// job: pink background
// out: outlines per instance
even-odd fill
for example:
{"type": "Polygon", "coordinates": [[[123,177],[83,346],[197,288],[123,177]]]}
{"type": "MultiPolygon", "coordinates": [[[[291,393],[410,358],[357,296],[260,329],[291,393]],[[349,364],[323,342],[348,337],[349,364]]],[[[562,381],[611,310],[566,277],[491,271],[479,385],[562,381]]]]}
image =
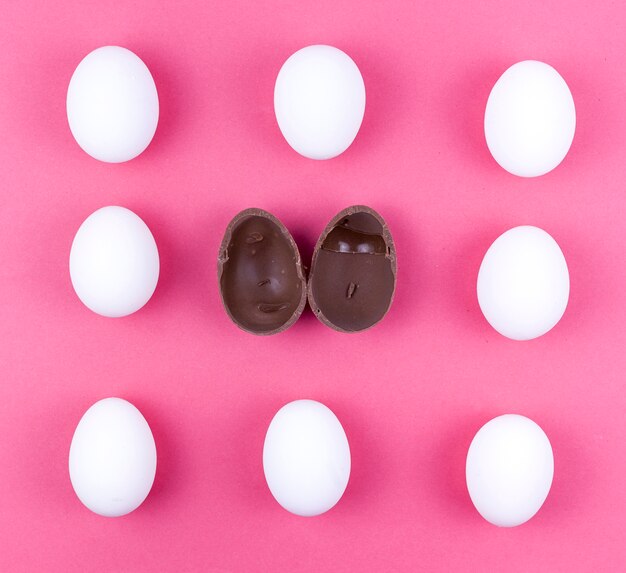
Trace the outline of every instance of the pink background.
{"type": "Polygon", "coordinates": [[[618,570],[626,566],[626,393],[623,386],[626,363],[626,264],[626,6],[621,2],[522,1],[342,2],[206,2],[26,2],[3,0],[0,12],[0,366],[0,571],[51,571],[355,571],[458,570],[565,571],[618,570]],[[372,331],[352,336],[332,332],[307,312],[291,330],[275,337],[257,338],[237,330],[221,308],[216,281],[216,252],[227,222],[238,210],[255,205],[274,212],[294,234],[306,260],[322,228],[337,211],[352,203],[370,204],[388,220],[398,246],[399,276],[396,300],[387,318],[372,331]],[[160,94],[161,118],[154,142],[140,158],[119,166],[100,163],[79,150],[65,119],[65,92],[74,67],[92,48],[115,43],[134,50],[151,68],[160,94]],[[579,122],[571,151],[558,170],[528,181],[505,173],[489,155],[482,132],[483,109],[492,84],[510,64],[529,57],[553,64],[572,87],[579,122]],[[518,224],[533,224],[548,230],[561,245],[570,267],[572,291],[565,317],[550,334],[529,343],[510,342],[488,327],[474,297],[476,274],[485,249],[503,231],[518,224]],[[364,125],[352,147],[338,159],[318,163],[298,156],[283,140],[273,115],[273,82],[282,63],[294,50],[312,43],[330,43],[348,52],[361,68],[368,94],[364,125]],[[75,498],[66,469],[70,440],[80,416],[94,401],[115,394],[136,403],[151,425],[159,449],[155,488],[141,508],[125,518],[107,519],[92,514],[75,498]],[[265,429],[276,410],[286,402],[307,396],[331,406],[348,432],[354,469],[344,499],[327,515],[311,519],[292,517],[274,502],[263,480],[261,457],[265,429]],[[161,253],[162,273],[155,296],[143,310],[125,319],[103,319],[83,307],[71,289],[67,258],[74,233],[87,214],[110,203],[134,209],[152,229],[161,253]],[[523,413],[541,424],[553,443],[556,467],[553,488],[538,516],[522,527],[506,530],[491,526],[474,511],[464,485],[464,459],[473,434],[487,419],[506,412],[523,413]]]}

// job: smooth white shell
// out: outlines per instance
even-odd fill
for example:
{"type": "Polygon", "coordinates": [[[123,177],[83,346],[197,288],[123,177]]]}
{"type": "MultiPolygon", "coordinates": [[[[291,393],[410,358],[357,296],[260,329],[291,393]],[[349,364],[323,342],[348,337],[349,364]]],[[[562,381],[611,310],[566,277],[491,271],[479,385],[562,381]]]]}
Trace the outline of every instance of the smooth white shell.
{"type": "Polygon", "coordinates": [[[518,176],[533,177],[547,173],[561,163],[571,146],[576,128],[576,113],[572,95],[565,81],[554,68],[544,63],[530,60],[520,62],[507,69],[494,85],[487,102],[484,121],[485,138],[490,151],[496,161],[506,170],[518,176]]]}
{"type": "Polygon", "coordinates": [[[121,317],[132,313],[144,306],[151,297],[157,285],[160,269],[158,250],[152,234],[144,222],[133,212],[123,207],[115,206],[108,206],[95,211],[83,222],[75,236],[71,248],[69,266],[72,284],[77,295],[86,306],[98,314],[109,317],[121,317]]]}
{"type": "Polygon", "coordinates": [[[543,335],[556,325],[564,313],[568,302],[570,286],[568,267],[561,249],[553,238],[544,230],[531,226],[520,226],[509,230],[496,239],[485,255],[479,270],[477,284],[477,296],[480,307],[487,321],[501,334],[514,340],[528,340],[543,335]]]}
{"type": "Polygon", "coordinates": [[[79,146],[87,153],[98,160],[115,163],[127,161],[142,153],[152,140],[157,126],[159,114],[159,102],[156,87],[150,71],[139,57],[127,49],[116,46],[105,46],[92,51],[79,63],[69,83],[66,105],[70,129],[79,146]]]}
{"type": "Polygon", "coordinates": [[[94,403],[82,417],[75,431],[71,444],[69,456],[69,472],[72,485],[81,502],[92,511],[103,516],[115,517],[127,514],[135,509],[144,501],[151,489],[156,474],[156,447],[150,427],[137,408],[125,400],[118,398],[107,398],[94,403]]]}
{"type": "Polygon", "coordinates": [[[351,145],[359,130],[365,112],[365,87],[360,71],[352,59],[339,49],[324,45],[314,45],[303,48],[291,55],[283,65],[276,80],[274,95],[275,114],[281,131],[291,147],[303,156],[314,159],[330,159],[342,153],[351,145]]]}
{"type": "Polygon", "coordinates": [[[479,430],[471,443],[466,460],[466,481],[471,500],[478,511],[486,520],[497,526],[510,527],[522,524],[535,515],[545,501],[552,483],[554,471],[554,462],[552,448],[546,435],[538,425],[528,418],[519,415],[507,414],[492,419],[479,430]]]}
{"type": "Polygon", "coordinates": [[[303,516],[314,516],[325,512],[334,506],[342,496],[348,483],[351,465],[350,449],[346,435],[339,421],[332,411],[321,403],[310,400],[297,400],[282,407],[273,418],[268,429],[263,450],[263,466],[266,480],[272,494],[281,506],[292,513],[303,516]]]}

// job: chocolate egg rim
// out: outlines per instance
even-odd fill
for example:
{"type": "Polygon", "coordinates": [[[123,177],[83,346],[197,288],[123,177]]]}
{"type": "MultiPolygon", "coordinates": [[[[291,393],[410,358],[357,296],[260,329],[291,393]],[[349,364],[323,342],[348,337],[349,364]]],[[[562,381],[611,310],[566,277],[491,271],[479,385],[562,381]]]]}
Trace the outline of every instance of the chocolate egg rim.
{"type": "Polygon", "coordinates": [[[239,328],[248,333],[259,336],[267,336],[277,334],[290,328],[299,318],[304,310],[307,300],[307,281],[299,249],[293,237],[285,225],[273,214],[263,209],[253,207],[244,209],[235,215],[228,223],[218,251],[217,268],[218,289],[222,305],[231,321],[239,328]],[[294,252],[296,272],[302,285],[300,299],[296,308],[290,318],[280,326],[271,330],[261,331],[248,328],[235,317],[225,299],[222,286],[222,279],[225,265],[228,261],[228,247],[232,238],[232,234],[240,222],[252,216],[263,217],[275,224],[286,239],[294,252]]]}

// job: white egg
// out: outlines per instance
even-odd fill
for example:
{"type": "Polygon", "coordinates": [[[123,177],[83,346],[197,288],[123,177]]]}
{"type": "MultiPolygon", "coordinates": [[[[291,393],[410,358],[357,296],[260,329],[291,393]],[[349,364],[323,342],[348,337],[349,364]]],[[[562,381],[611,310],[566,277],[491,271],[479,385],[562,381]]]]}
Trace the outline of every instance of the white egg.
{"type": "Polygon", "coordinates": [[[66,105],[70,129],[79,146],[87,153],[98,160],[115,163],[128,161],[144,151],[152,139],[156,130],[159,114],[159,103],[157,91],[152,75],[142,60],[132,52],[124,48],[115,46],[105,46],[92,51],[79,63],[69,83],[66,105]]]}
{"type": "Polygon", "coordinates": [[[506,170],[518,176],[531,177],[545,174],[561,163],[571,146],[575,132],[576,114],[572,95],[566,83],[556,70],[547,64],[536,61],[522,61],[508,68],[494,86],[489,96],[485,112],[484,127],[487,144],[495,160],[506,170]]]}
{"type": "Polygon", "coordinates": [[[477,283],[478,302],[485,317],[494,329],[504,336],[516,340],[529,340],[543,335],[555,326],[564,314],[568,302],[570,286],[568,267],[560,247],[547,232],[532,226],[519,226],[505,232],[490,246],[480,266],[477,283]]]}
{"type": "Polygon", "coordinates": [[[157,463],[155,442],[148,423],[136,407],[127,401],[119,398],[107,398],[94,403],[82,417],[75,431],[71,444],[69,456],[69,472],[72,485],[81,502],[93,512],[110,518],[127,514],[136,509],[147,497],[154,481],[157,463]]]}
{"type": "Polygon", "coordinates": [[[362,123],[365,109],[365,87],[360,71],[352,59],[339,49],[324,45],[314,45],[303,48],[291,55],[283,65],[276,80],[274,95],[275,114],[281,131],[291,147],[303,156],[313,159],[327,159],[335,157],[344,152],[354,140],[362,123]]]}
{"type": "Polygon", "coordinates": [[[554,471],[554,461],[551,445],[545,433],[535,422],[521,415],[507,414],[492,419],[479,430],[471,443],[466,460],[466,481],[470,497],[477,510],[486,520],[495,525],[503,527],[511,527],[519,525],[527,521],[537,513],[547,497],[552,483],[554,471]]]}
{"type": "Polygon", "coordinates": [[[330,510],[341,498],[348,484],[351,462],[348,440],[341,424],[332,411],[321,403],[310,400],[297,400],[282,407],[273,418],[268,429],[263,450],[263,464],[266,481],[273,496],[282,507],[292,513],[303,516],[315,516],[330,510]]]}
{"type": "Polygon", "coordinates": [[[136,214],[125,208],[117,206],[108,206],[95,211],[81,225],[73,241],[70,254],[69,267],[72,284],[76,293],[82,302],[94,312],[107,317],[121,317],[132,313],[144,306],[151,297],[156,287],[159,275],[159,255],[155,241],[148,227],[136,214]]]}

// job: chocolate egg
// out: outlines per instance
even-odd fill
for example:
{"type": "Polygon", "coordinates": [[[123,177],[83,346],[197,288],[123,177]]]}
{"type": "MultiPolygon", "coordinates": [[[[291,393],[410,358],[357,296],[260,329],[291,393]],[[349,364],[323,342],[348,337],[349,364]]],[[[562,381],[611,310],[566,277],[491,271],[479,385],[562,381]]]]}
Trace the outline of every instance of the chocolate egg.
{"type": "Polygon", "coordinates": [[[371,327],[380,321],[388,311],[393,299],[396,281],[396,251],[390,231],[382,217],[371,208],[364,206],[352,206],[342,211],[333,218],[320,237],[314,250],[308,285],[308,298],[310,306],[321,322],[341,332],[357,332],[371,327]]]}
{"type": "Polygon", "coordinates": [[[220,247],[218,259],[218,278],[220,292],[225,309],[235,324],[245,331],[259,335],[269,335],[284,331],[296,321],[302,312],[306,302],[306,282],[297,245],[284,225],[273,215],[260,209],[251,208],[238,213],[229,224],[220,247]]]}

